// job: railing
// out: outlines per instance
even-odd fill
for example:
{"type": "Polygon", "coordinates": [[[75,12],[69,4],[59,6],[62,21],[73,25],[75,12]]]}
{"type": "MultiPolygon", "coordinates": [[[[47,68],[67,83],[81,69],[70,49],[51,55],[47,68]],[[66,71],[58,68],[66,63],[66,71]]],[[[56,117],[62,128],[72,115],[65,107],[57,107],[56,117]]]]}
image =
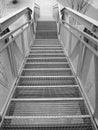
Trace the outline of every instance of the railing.
{"type": "Polygon", "coordinates": [[[0,20],[0,98],[0,115],[3,119],[7,106],[9,103],[12,93],[13,93],[15,84],[17,80],[18,79],[25,61],[25,59],[29,51],[30,45],[33,44],[34,36],[34,32],[36,17],[33,17],[37,15],[36,14],[34,11],[32,19],[32,10],[29,8],[24,8],[11,15],[8,16],[1,19],[0,20]]]}
{"type": "MultiPolygon", "coordinates": [[[[85,94],[87,101],[88,99],[89,104],[91,107],[92,112],[95,119],[98,119],[98,22],[93,19],[75,11],[67,7],[65,7],[64,12],[64,20],[61,20],[61,14],[60,10],[57,11],[55,17],[58,17],[55,19],[59,19],[58,29],[58,34],[60,34],[60,39],[68,56],[71,61],[73,67],[75,71],[76,75],[79,80],[85,94]]],[[[57,8],[56,6],[55,8],[57,8]]]]}

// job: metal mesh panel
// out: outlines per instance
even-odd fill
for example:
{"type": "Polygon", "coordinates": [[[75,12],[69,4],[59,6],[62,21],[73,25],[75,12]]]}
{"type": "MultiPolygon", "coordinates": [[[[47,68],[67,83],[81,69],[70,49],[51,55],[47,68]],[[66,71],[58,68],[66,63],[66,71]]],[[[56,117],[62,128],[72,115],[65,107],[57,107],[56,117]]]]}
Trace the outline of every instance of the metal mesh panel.
{"type": "Polygon", "coordinates": [[[58,47],[53,48],[55,47],[31,47],[31,50],[62,50],[62,48],[58,47]]]}
{"type": "Polygon", "coordinates": [[[50,40],[44,39],[40,39],[42,40],[37,39],[33,42],[35,43],[31,46],[53,46],[51,47],[55,46],[58,47],[56,46],[61,46],[61,45],[58,40],[59,39],[51,39],[53,40],[49,39],[50,40]]]}
{"type": "Polygon", "coordinates": [[[57,54],[57,56],[54,52],[54,54],[44,54],[46,55],[42,54],[40,54],[36,55],[38,54],[35,54],[31,55],[33,54],[28,55],[28,58],[39,58],[37,57],[45,58],[50,57],[48,58],[52,57],[56,58],[54,57],[65,57],[65,55],[61,53],[62,54],[57,54]]]}
{"type": "Polygon", "coordinates": [[[62,97],[71,98],[76,98],[81,97],[81,94],[78,87],[24,87],[20,88],[22,87],[18,88],[20,87],[16,88],[15,92],[13,96],[13,98],[58,98],[62,97]]]}
{"type": "Polygon", "coordinates": [[[48,53],[52,53],[50,54],[54,53],[52,54],[56,53],[54,54],[60,53],[64,54],[64,51],[62,50],[34,50],[36,51],[33,50],[29,52],[33,54],[34,53],[38,54],[39,53],[47,54],[48,53]]]}
{"type": "Polygon", "coordinates": [[[57,28],[56,23],[57,22],[51,21],[44,21],[40,22],[42,21],[39,22],[38,20],[37,25],[37,29],[41,30],[45,29],[49,30],[48,29],[52,30],[53,28],[53,30],[57,28]]]}
{"type": "Polygon", "coordinates": [[[35,64],[37,63],[33,64],[25,64],[24,68],[70,68],[69,64],[58,64],[60,63],[56,64],[52,64],[54,63],[50,64],[49,63],[47,64],[43,64],[45,63],[39,64],[35,64]]]}
{"type": "Polygon", "coordinates": [[[50,45],[45,43],[46,44],[36,44],[38,45],[34,44],[32,45],[31,48],[36,47],[41,48],[39,47],[43,48],[41,47],[45,48],[43,47],[50,47],[48,48],[52,47],[50,48],[56,48],[54,47],[58,48],[56,47],[61,48],[63,46],[59,45],[59,43],[55,45],[55,44],[50,45]]]}
{"type": "Polygon", "coordinates": [[[50,58],[45,59],[47,58],[39,59],[31,58],[33,59],[27,59],[27,62],[67,62],[67,59],[66,58],[62,58],[60,59],[61,58],[57,59],[55,58],[49,59],[50,58]]]}
{"type": "Polygon", "coordinates": [[[46,21],[48,22],[44,21],[42,22],[37,22],[37,28],[35,29],[40,30],[57,30],[56,22],[50,21],[46,21]]]}
{"type": "Polygon", "coordinates": [[[19,81],[18,86],[40,86],[55,85],[77,85],[75,78],[71,77],[21,77],[19,81]]]}
{"type": "Polygon", "coordinates": [[[34,119],[30,118],[24,119],[26,118],[21,119],[17,118],[13,119],[15,118],[11,119],[5,119],[2,125],[2,130],[97,130],[94,127],[92,122],[90,118],[76,118],[72,117],[74,118],[58,118],[60,119],[55,118],[57,119],[47,118],[48,119],[44,118],[40,119],[41,118],[37,119],[36,118],[34,119]]]}
{"type": "Polygon", "coordinates": [[[52,101],[42,101],[39,100],[35,101],[11,101],[11,102],[7,111],[6,116],[69,116],[84,115],[88,115],[88,112],[85,105],[83,100],[74,100],[70,101],[72,100],[60,101],[56,100],[52,101]]]}
{"type": "Polygon", "coordinates": [[[38,39],[57,39],[58,37],[57,32],[55,31],[50,31],[52,32],[46,31],[40,31],[42,32],[37,32],[35,38],[38,39]]]}
{"type": "Polygon", "coordinates": [[[23,76],[69,76],[73,75],[72,71],[70,70],[23,70],[22,75],[23,76]]]}

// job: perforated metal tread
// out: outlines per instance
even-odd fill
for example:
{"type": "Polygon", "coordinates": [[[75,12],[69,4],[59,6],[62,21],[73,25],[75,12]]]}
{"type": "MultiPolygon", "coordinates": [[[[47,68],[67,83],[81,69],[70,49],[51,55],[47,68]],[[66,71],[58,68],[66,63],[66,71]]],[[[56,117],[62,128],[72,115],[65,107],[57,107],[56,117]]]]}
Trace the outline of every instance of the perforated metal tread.
{"type": "Polygon", "coordinates": [[[41,54],[43,53],[37,54],[33,54],[35,53],[28,55],[28,58],[41,58],[39,57],[44,58],[48,58],[55,57],[53,58],[58,57],[65,57],[65,55],[61,53],[62,54],[56,54],[54,53],[50,54],[52,53],[46,54],[41,54]]]}
{"type": "Polygon", "coordinates": [[[58,38],[57,33],[56,31],[50,31],[52,32],[46,31],[42,31],[40,32],[36,32],[36,34],[35,38],[38,39],[57,39],[58,38]]]}
{"type": "Polygon", "coordinates": [[[37,118],[39,119],[35,118],[9,118],[5,119],[3,123],[1,128],[4,130],[96,130],[90,118],[88,117],[83,117],[85,118],[80,117],[76,118],[74,117],[70,117],[72,118],[37,118]]]}
{"type": "Polygon", "coordinates": [[[77,98],[82,97],[81,93],[78,87],[72,87],[74,86],[68,87],[61,87],[63,86],[55,87],[30,87],[26,86],[28,87],[17,87],[14,93],[13,98],[63,98],[61,97],[68,98],[77,98]]]}
{"type": "Polygon", "coordinates": [[[43,21],[41,22],[40,20],[38,23],[37,21],[37,26],[36,30],[38,31],[39,30],[57,30],[56,22],[54,21],[43,21]]]}
{"type": "Polygon", "coordinates": [[[20,77],[20,79],[18,83],[18,86],[48,86],[51,85],[49,86],[54,85],[77,85],[76,81],[74,77],[20,77]]]}
{"type": "Polygon", "coordinates": [[[18,101],[11,101],[10,105],[9,106],[7,111],[6,116],[42,116],[40,117],[47,116],[70,116],[83,115],[87,115],[89,114],[87,109],[85,105],[83,100],[74,100],[70,101],[72,100],[60,101],[56,100],[52,101],[43,101],[39,100],[35,101],[20,101],[16,100],[18,101]]]}
{"type": "Polygon", "coordinates": [[[64,64],[60,63],[56,64],[55,62],[51,63],[47,62],[49,63],[33,63],[35,62],[32,63],[28,64],[30,63],[26,64],[25,64],[24,68],[28,68],[26,69],[31,68],[40,68],[40,69],[44,68],[42,69],[47,68],[47,69],[50,68],[59,68],[57,69],[62,68],[70,68],[69,64],[67,63],[62,63],[64,64]]]}
{"type": "Polygon", "coordinates": [[[61,47],[61,45],[58,39],[35,39],[34,44],[33,43],[32,47],[35,46],[47,46],[45,47],[50,46],[48,47],[52,46],[53,48],[54,46],[58,47],[56,46],[61,47]]]}
{"type": "Polygon", "coordinates": [[[45,54],[49,53],[47,54],[52,53],[50,54],[54,53],[52,54],[56,53],[55,54],[59,53],[63,53],[64,55],[64,51],[62,50],[31,50],[30,53],[38,53],[36,54],[41,53],[47,53],[45,54]]]}
{"type": "Polygon", "coordinates": [[[65,58],[28,58],[27,61],[28,62],[30,63],[35,62],[67,62],[67,59],[65,58]]]}
{"type": "Polygon", "coordinates": [[[20,75],[25,76],[68,76],[73,75],[72,71],[70,69],[66,70],[52,70],[54,69],[50,70],[51,69],[47,70],[49,69],[45,70],[46,69],[42,70],[33,70],[29,69],[31,70],[23,70],[22,74],[20,75]]]}
{"type": "Polygon", "coordinates": [[[62,48],[60,47],[31,47],[31,50],[62,50],[62,48]]]}

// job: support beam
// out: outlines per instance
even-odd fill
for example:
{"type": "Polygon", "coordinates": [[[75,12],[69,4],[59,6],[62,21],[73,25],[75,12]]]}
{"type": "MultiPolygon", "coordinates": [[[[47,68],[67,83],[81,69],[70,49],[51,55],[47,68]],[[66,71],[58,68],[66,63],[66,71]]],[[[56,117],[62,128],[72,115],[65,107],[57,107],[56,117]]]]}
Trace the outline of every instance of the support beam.
{"type": "Polygon", "coordinates": [[[98,57],[94,56],[95,70],[95,104],[94,117],[98,119],[98,57]]]}

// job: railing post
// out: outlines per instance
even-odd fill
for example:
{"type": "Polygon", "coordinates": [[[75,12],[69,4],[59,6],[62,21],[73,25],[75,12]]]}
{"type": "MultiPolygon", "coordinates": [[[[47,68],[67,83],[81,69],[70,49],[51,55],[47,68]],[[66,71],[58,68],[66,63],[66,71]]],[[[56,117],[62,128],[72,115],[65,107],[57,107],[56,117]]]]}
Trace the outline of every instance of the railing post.
{"type": "Polygon", "coordinates": [[[95,68],[95,104],[94,117],[98,119],[98,57],[96,56],[94,56],[94,60],[95,68]]]}

